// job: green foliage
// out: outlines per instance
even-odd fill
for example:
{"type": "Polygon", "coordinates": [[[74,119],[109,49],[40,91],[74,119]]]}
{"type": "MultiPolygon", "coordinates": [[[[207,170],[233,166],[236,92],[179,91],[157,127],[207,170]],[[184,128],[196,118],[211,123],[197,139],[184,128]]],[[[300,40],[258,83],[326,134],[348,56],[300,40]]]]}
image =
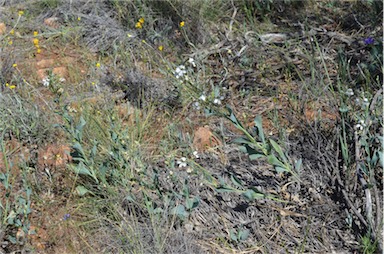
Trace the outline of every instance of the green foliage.
{"type": "Polygon", "coordinates": [[[372,242],[371,237],[366,235],[362,237],[361,238],[361,249],[363,254],[370,254],[377,253],[377,242],[372,242]]]}
{"type": "Polygon", "coordinates": [[[3,191],[0,200],[0,231],[6,232],[4,236],[13,244],[24,245],[26,239],[16,237],[16,232],[20,229],[26,234],[28,234],[30,227],[29,216],[32,212],[31,207],[31,199],[32,191],[26,179],[25,171],[22,172],[22,177],[21,179],[22,183],[19,188],[18,178],[18,174],[15,174],[15,170],[11,171],[11,167],[17,167],[20,165],[12,165],[9,160],[8,155],[9,151],[7,151],[3,141],[4,133],[2,133],[2,137],[0,145],[1,153],[3,157],[0,160],[4,162],[5,167],[4,172],[0,172],[0,186],[3,191]]]}
{"type": "Polygon", "coordinates": [[[287,172],[299,179],[297,174],[300,170],[301,164],[301,160],[299,160],[293,167],[289,160],[278,143],[272,139],[266,139],[263,131],[262,124],[261,116],[257,116],[255,119],[255,124],[253,133],[248,132],[242,125],[235,116],[230,108],[228,108],[229,113],[227,117],[234,125],[238,129],[245,135],[241,138],[237,138],[234,142],[242,146],[242,150],[248,153],[250,160],[256,160],[262,158],[266,158],[269,164],[273,166],[278,173],[287,172]]]}
{"type": "Polygon", "coordinates": [[[49,141],[54,135],[53,127],[49,122],[45,113],[41,111],[40,107],[35,103],[33,102],[32,98],[24,98],[16,93],[14,94],[5,94],[0,97],[0,133],[6,133],[6,138],[11,138],[8,136],[12,136],[17,139],[36,144],[49,141]]]}

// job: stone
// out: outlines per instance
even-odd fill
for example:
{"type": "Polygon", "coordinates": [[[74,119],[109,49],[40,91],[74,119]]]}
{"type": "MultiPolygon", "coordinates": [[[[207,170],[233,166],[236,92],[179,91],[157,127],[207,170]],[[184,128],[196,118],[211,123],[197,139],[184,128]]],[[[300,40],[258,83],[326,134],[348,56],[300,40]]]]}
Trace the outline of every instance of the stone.
{"type": "Polygon", "coordinates": [[[59,21],[59,18],[55,17],[51,17],[49,18],[48,18],[44,20],[44,24],[50,27],[57,29],[60,25],[58,21],[59,21]]]}
{"type": "Polygon", "coordinates": [[[214,147],[221,146],[222,144],[220,140],[213,134],[208,126],[203,126],[205,127],[200,127],[195,131],[193,143],[194,148],[198,151],[201,152],[214,147]]]}
{"type": "Polygon", "coordinates": [[[6,27],[5,23],[0,23],[0,35],[3,35],[6,31],[6,27]]]}

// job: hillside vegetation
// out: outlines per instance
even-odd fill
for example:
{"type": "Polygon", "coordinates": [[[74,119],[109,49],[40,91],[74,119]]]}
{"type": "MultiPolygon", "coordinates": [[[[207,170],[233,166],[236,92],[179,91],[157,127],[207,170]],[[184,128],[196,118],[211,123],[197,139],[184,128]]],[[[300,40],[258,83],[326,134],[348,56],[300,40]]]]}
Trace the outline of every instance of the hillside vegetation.
{"type": "Polygon", "coordinates": [[[383,57],[383,5],[382,1],[200,0],[125,0],[94,1],[44,0],[38,1],[0,0],[0,253],[328,253],[381,253],[383,229],[383,57]]]}

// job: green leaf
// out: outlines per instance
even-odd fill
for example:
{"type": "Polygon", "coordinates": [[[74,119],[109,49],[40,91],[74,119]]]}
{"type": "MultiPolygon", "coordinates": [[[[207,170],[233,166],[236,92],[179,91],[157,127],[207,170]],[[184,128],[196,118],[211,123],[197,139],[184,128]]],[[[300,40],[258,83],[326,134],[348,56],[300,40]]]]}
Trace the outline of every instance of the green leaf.
{"type": "Polygon", "coordinates": [[[380,165],[383,169],[384,167],[384,155],[383,151],[378,151],[379,158],[380,162],[380,165]]]}
{"type": "Polygon", "coordinates": [[[187,218],[189,215],[190,214],[186,211],[184,206],[180,204],[181,205],[178,205],[174,208],[171,210],[171,214],[176,215],[182,218],[187,218]]]}
{"type": "Polygon", "coordinates": [[[242,138],[237,138],[232,141],[233,143],[242,144],[251,144],[253,143],[248,140],[249,139],[242,138]]]}
{"type": "Polygon", "coordinates": [[[230,119],[234,124],[239,125],[239,123],[236,117],[233,113],[231,113],[229,119],[230,117],[230,119]]]}
{"type": "Polygon", "coordinates": [[[195,208],[199,205],[200,201],[197,197],[193,197],[195,198],[187,198],[186,201],[186,207],[188,211],[189,209],[189,211],[195,208]]]}
{"type": "Polygon", "coordinates": [[[282,167],[276,166],[275,169],[277,173],[287,172],[287,169],[282,167]]]}
{"type": "Polygon", "coordinates": [[[79,196],[83,196],[88,193],[92,193],[90,191],[83,186],[80,185],[76,187],[76,191],[79,196]]]}
{"type": "Polygon", "coordinates": [[[90,153],[90,158],[95,158],[97,153],[97,142],[95,141],[90,153]]]}
{"type": "Polygon", "coordinates": [[[263,193],[257,192],[256,191],[252,189],[249,189],[243,193],[243,196],[249,200],[252,200],[250,201],[257,199],[265,198],[265,195],[263,193]]]}
{"type": "Polygon", "coordinates": [[[79,124],[76,126],[76,130],[79,132],[82,132],[83,129],[86,124],[86,122],[82,116],[80,116],[79,124]]]}
{"type": "Polygon", "coordinates": [[[248,145],[245,145],[246,151],[248,154],[248,155],[259,154],[260,154],[260,152],[248,145]]]}
{"type": "Polygon", "coordinates": [[[87,175],[93,177],[93,175],[85,166],[83,162],[80,162],[77,166],[73,167],[73,171],[74,170],[76,174],[87,175]]]}
{"type": "Polygon", "coordinates": [[[262,119],[260,115],[257,115],[255,119],[254,118],[255,125],[257,128],[257,134],[260,138],[263,144],[264,144],[265,146],[266,142],[263,129],[262,124],[262,119]]]}
{"type": "Polygon", "coordinates": [[[302,164],[302,159],[299,159],[295,164],[295,170],[298,174],[300,172],[302,164]]]}
{"type": "Polygon", "coordinates": [[[238,242],[238,238],[236,230],[232,229],[228,232],[230,233],[230,237],[232,241],[238,242]]]}
{"type": "Polygon", "coordinates": [[[239,234],[238,239],[241,241],[243,241],[247,239],[249,235],[250,231],[249,229],[243,229],[245,230],[240,230],[238,236],[239,234]]]}
{"type": "Polygon", "coordinates": [[[249,155],[249,158],[251,161],[256,160],[262,157],[266,157],[265,156],[264,154],[251,154],[253,155],[249,155]]]}
{"type": "Polygon", "coordinates": [[[164,210],[162,208],[158,207],[152,211],[154,215],[155,214],[162,214],[164,210]]]}
{"type": "Polygon", "coordinates": [[[242,188],[243,186],[240,180],[241,179],[238,179],[235,175],[231,174],[231,180],[235,186],[240,187],[238,188],[242,188]]]}
{"type": "Polygon", "coordinates": [[[269,139],[269,140],[275,151],[279,154],[280,158],[284,160],[285,164],[289,164],[288,163],[287,159],[281,148],[273,139],[269,139]]]}
{"type": "Polygon", "coordinates": [[[232,188],[224,187],[223,186],[221,187],[216,188],[216,191],[219,193],[223,193],[234,192],[238,192],[238,190],[232,188]]]}
{"type": "Polygon", "coordinates": [[[9,235],[8,234],[8,239],[12,244],[16,244],[17,242],[16,237],[9,235]]]}
{"type": "Polygon", "coordinates": [[[79,153],[79,156],[80,154],[83,158],[84,156],[84,151],[80,143],[77,142],[71,147],[79,153]]]}
{"type": "Polygon", "coordinates": [[[239,150],[244,153],[247,153],[247,149],[246,146],[239,146],[239,150]]]}
{"type": "Polygon", "coordinates": [[[272,154],[268,156],[267,157],[268,163],[273,165],[276,166],[283,167],[284,169],[285,165],[282,162],[275,157],[276,156],[272,154]]]}

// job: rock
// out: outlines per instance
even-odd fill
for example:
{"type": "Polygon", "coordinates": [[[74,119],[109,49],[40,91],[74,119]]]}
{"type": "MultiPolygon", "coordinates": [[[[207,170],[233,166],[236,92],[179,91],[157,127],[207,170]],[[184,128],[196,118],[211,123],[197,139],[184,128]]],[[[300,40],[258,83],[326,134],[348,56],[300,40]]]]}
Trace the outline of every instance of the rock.
{"type": "Polygon", "coordinates": [[[61,78],[68,78],[68,69],[66,67],[62,66],[63,67],[57,67],[53,69],[52,73],[60,77],[61,78]]]}
{"type": "Polygon", "coordinates": [[[276,43],[280,44],[285,43],[287,39],[287,35],[279,33],[270,33],[268,34],[260,35],[260,40],[264,43],[269,44],[276,43]]]}
{"type": "Polygon", "coordinates": [[[51,17],[49,18],[48,18],[44,20],[44,24],[50,27],[57,29],[60,25],[58,21],[59,21],[59,18],[55,17],[51,17]]]}
{"type": "Polygon", "coordinates": [[[4,34],[6,31],[6,27],[5,23],[0,23],[0,35],[4,34]]]}
{"type": "Polygon", "coordinates": [[[48,68],[49,68],[53,67],[55,62],[54,59],[45,59],[38,61],[36,64],[39,69],[48,68]]]}
{"type": "Polygon", "coordinates": [[[199,127],[196,131],[194,135],[193,145],[196,150],[200,152],[204,151],[210,148],[218,146],[221,146],[221,141],[210,131],[209,127],[205,126],[203,127],[199,127]]]}

